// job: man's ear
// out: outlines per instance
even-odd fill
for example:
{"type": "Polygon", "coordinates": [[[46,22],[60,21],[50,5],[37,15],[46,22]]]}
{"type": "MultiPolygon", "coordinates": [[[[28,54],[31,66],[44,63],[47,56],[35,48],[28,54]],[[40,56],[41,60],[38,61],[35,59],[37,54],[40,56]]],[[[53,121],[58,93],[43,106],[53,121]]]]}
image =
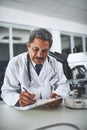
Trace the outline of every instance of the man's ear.
{"type": "Polygon", "coordinates": [[[30,47],[30,43],[28,42],[26,44],[28,49],[30,47]]]}

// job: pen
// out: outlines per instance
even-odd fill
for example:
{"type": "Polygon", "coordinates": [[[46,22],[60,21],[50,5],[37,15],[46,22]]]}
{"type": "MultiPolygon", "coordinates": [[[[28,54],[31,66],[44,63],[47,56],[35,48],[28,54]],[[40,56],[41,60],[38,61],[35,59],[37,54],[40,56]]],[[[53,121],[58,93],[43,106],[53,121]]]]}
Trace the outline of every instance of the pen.
{"type": "Polygon", "coordinates": [[[24,90],[29,93],[28,90],[23,87],[24,90]]]}
{"type": "MultiPolygon", "coordinates": [[[[27,92],[31,95],[33,95],[29,93],[27,89],[23,87],[23,88],[25,91],[26,92],[27,92]]],[[[35,96],[33,96],[34,99],[32,100],[36,101],[35,98],[35,96]]]]}

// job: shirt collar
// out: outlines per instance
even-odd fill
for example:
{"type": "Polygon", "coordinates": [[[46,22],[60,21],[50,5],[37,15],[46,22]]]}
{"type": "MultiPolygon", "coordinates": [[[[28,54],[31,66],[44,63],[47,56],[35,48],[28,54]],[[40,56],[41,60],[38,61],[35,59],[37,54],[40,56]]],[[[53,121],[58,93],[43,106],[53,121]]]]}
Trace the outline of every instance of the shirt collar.
{"type": "MultiPolygon", "coordinates": [[[[35,67],[36,64],[31,60],[32,65],[35,67]]],[[[40,63],[43,65],[45,63],[40,63]]]]}

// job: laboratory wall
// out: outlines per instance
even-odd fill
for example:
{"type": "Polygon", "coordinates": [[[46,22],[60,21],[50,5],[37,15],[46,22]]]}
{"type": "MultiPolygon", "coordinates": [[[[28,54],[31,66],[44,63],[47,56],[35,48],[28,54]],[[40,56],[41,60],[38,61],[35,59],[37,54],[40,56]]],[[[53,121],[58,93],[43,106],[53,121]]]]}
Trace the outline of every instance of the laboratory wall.
{"type": "Polygon", "coordinates": [[[22,25],[34,27],[44,27],[50,29],[51,29],[51,30],[53,34],[53,42],[54,42],[53,46],[53,50],[58,51],[60,52],[61,50],[60,33],[61,31],[66,32],[76,33],[83,34],[87,34],[87,25],[82,24],[73,22],[71,21],[67,21],[59,19],[46,16],[36,14],[23,11],[21,11],[13,9],[8,8],[0,7],[0,22],[4,22],[9,23],[22,25]]]}

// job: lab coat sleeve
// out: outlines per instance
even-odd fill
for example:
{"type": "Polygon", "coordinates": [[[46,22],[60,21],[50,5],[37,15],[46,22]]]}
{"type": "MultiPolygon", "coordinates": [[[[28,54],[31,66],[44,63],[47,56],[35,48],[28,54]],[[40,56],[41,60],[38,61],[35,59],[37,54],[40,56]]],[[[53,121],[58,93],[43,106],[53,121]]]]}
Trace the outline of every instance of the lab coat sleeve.
{"type": "Polygon", "coordinates": [[[67,95],[68,97],[68,93],[70,89],[69,90],[69,85],[70,84],[66,83],[66,79],[67,81],[65,74],[64,76],[63,68],[61,63],[59,63],[59,66],[56,66],[57,74],[57,76],[56,77],[60,80],[56,81],[56,85],[55,83],[56,87],[56,89],[52,91],[54,92],[52,93],[55,93],[65,98],[67,95]]]}
{"type": "Polygon", "coordinates": [[[54,76],[53,80],[50,81],[50,79],[52,76],[47,77],[45,80],[43,85],[41,85],[40,93],[41,93],[42,98],[49,98],[52,92],[53,93],[54,93],[58,95],[63,97],[64,99],[67,95],[68,97],[69,88],[68,84],[64,83],[66,81],[66,77],[65,76],[62,72],[61,70],[60,73],[62,75],[59,75],[59,73],[55,75],[57,76],[54,76]]]}
{"type": "Polygon", "coordinates": [[[52,65],[49,73],[48,74],[47,78],[46,76],[44,82],[41,86],[41,92],[42,98],[49,98],[50,94],[53,93],[57,93],[55,94],[59,95],[63,97],[66,97],[68,94],[69,88],[68,84],[65,83],[67,79],[66,78],[63,72],[62,64],[58,62],[55,60],[54,60],[50,63],[52,63],[52,65]]]}
{"type": "Polygon", "coordinates": [[[14,106],[17,102],[19,98],[19,93],[18,92],[20,89],[19,83],[17,78],[16,75],[16,71],[17,71],[14,64],[15,64],[14,60],[10,60],[10,61],[7,67],[5,75],[4,82],[2,86],[2,90],[1,88],[2,92],[1,96],[5,103],[6,103],[10,106],[14,106]]]}

